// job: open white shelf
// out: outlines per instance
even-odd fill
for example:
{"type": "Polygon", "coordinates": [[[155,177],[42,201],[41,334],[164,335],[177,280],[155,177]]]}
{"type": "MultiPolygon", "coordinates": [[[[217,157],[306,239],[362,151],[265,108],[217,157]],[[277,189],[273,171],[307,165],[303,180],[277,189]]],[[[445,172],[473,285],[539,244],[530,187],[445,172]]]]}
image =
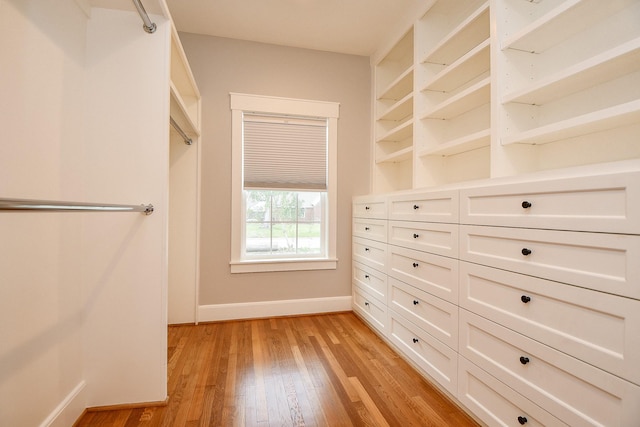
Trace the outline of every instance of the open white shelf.
{"type": "Polygon", "coordinates": [[[405,96],[413,90],[413,74],[414,68],[413,65],[406,69],[394,80],[377,96],[377,99],[392,99],[396,100],[405,96]]]}
{"type": "Polygon", "coordinates": [[[482,80],[434,107],[430,110],[426,111],[420,118],[443,119],[443,120],[450,119],[490,102],[490,76],[482,80]]]}
{"type": "Polygon", "coordinates": [[[432,90],[448,92],[452,91],[461,86],[490,69],[490,39],[486,39],[481,43],[461,57],[453,63],[445,68],[424,84],[421,90],[432,90]]]}
{"type": "Polygon", "coordinates": [[[380,157],[376,159],[376,164],[387,163],[397,163],[412,159],[413,151],[413,146],[410,146],[394,152],[380,157]]]}
{"type": "Polygon", "coordinates": [[[523,89],[506,94],[503,99],[503,103],[513,102],[540,105],[599,84],[622,76],[631,72],[640,70],[640,38],[636,38],[612,49],[606,51],[542,79],[523,89]]]}
{"type": "Polygon", "coordinates": [[[540,53],[582,31],[592,23],[620,10],[637,0],[565,0],[547,13],[504,40],[501,49],[516,49],[531,52],[540,53]]]}
{"type": "Polygon", "coordinates": [[[170,115],[185,133],[191,136],[200,136],[200,128],[189,113],[187,108],[175,85],[171,82],[170,87],[170,115]]]}
{"type": "MultiPolygon", "coordinates": [[[[400,121],[409,116],[413,114],[413,93],[411,92],[401,99],[380,113],[380,115],[376,120],[383,120],[400,121]]],[[[383,109],[381,105],[379,109],[383,109]]]]}
{"type": "Polygon", "coordinates": [[[502,137],[501,141],[502,145],[521,144],[530,144],[535,145],[548,143],[580,136],[625,126],[640,122],[640,100],[636,100],[627,103],[582,115],[569,119],[532,129],[515,135],[502,137]]]}
{"type": "Polygon", "coordinates": [[[170,115],[178,124],[184,132],[191,136],[200,136],[200,95],[184,51],[180,42],[176,29],[172,24],[171,45],[170,78],[170,115]]]}
{"type": "Polygon", "coordinates": [[[405,140],[413,135],[413,122],[414,122],[413,118],[400,124],[394,128],[390,130],[378,138],[377,141],[378,142],[388,141],[393,142],[401,141],[405,140]]]}
{"type": "Polygon", "coordinates": [[[490,142],[491,133],[490,129],[485,129],[465,136],[460,138],[420,150],[417,154],[418,157],[435,156],[442,156],[444,157],[458,154],[489,146],[490,142]]]}
{"type": "Polygon", "coordinates": [[[489,2],[486,2],[457,26],[429,51],[421,58],[420,62],[425,63],[430,62],[447,65],[452,63],[467,52],[481,41],[489,38],[489,2]]]}

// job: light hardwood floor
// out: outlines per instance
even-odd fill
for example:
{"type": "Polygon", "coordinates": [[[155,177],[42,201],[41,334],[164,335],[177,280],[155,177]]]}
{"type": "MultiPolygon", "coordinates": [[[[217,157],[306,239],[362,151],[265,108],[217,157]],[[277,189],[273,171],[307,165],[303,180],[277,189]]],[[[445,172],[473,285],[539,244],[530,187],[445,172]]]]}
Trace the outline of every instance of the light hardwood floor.
{"type": "Polygon", "coordinates": [[[415,426],[478,426],[475,422],[428,383],[351,312],[324,315],[253,320],[178,326],[170,326],[168,332],[168,384],[169,400],[166,406],[108,411],[88,412],[75,424],[79,427],[188,426],[394,426],[415,426]]]}

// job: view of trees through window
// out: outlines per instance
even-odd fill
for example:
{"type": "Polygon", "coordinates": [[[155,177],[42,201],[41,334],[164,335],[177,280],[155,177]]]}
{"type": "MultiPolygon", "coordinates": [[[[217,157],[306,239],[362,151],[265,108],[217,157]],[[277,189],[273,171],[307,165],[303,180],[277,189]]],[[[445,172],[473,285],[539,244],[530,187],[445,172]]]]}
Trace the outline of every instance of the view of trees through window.
{"type": "Polygon", "coordinates": [[[247,255],[255,254],[292,255],[323,255],[322,234],[322,226],[323,192],[307,192],[264,190],[245,190],[246,210],[246,235],[245,247],[247,255]]]}

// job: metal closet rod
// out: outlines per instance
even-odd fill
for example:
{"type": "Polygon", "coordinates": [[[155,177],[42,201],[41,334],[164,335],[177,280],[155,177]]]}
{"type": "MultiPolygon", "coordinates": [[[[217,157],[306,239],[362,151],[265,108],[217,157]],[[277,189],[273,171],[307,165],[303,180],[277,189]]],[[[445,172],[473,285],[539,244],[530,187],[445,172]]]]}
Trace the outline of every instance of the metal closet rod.
{"type": "Polygon", "coordinates": [[[193,142],[191,138],[189,138],[186,134],[172,117],[170,117],[170,123],[183,139],[186,145],[192,145],[193,142]]]}
{"type": "Polygon", "coordinates": [[[154,208],[152,204],[144,205],[105,204],[70,202],[42,200],[24,199],[14,199],[0,198],[0,211],[41,211],[64,212],[79,212],[83,211],[104,212],[141,212],[147,215],[154,213],[154,208]]]}
{"type": "Polygon", "coordinates": [[[154,33],[156,30],[156,24],[151,21],[145,9],[140,0],[132,0],[132,1],[138,12],[143,22],[143,29],[148,33],[154,33]]]}

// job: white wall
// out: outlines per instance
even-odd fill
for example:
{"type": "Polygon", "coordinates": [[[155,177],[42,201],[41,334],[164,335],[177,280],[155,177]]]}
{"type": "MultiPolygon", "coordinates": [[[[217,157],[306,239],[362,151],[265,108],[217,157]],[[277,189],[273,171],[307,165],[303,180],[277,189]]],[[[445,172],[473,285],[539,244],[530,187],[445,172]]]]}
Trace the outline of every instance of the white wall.
{"type": "MultiPolygon", "coordinates": [[[[82,217],[62,214],[16,213],[0,212],[0,403],[0,426],[38,426],[69,396],[82,392],[84,384],[82,348],[82,281],[80,261],[82,217]]],[[[83,200],[85,194],[82,176],[83,141],[85,134],[83,122],[85,33],[87,18],[74,1],[47,2],[18,0],[0,0],[0,126],[2,133],[0,144],[0,197],[83,200]]],[[[75,399],[68,411],[67,425],[85,408],[81,399],[75,399]]]]}
{"type": "Polygon", "coordinates": [[[353,195],[366,194],[369,188],[370,82],[369,58],[365,57],[332,53],[181,33],[181,39],[202,96],[202,164],[200,282],[199,302],[203,321],[224,317],[290,313],[289,308],[302,310],[331,307],[333,300],[350,307],[351,283],[351,199],[353,195]],[[229,104],[229,92],[340,102],[340,116],[338,123],[338,236],[337,244],[338,270],[235,274],[230,274],[231,174],[231,115],[229,104]]]}
{"type": "Polygon", "coordinates": [[[167,239],[169,166],[169,103],[168,70],[170,25],[163,17],[152,16],[158,30],[150,35],[142,31],[140,18],[136,13],[93,8],[87,39],[87,146],[84,160],[86,197],[95,201],[133,204],[152,203],[157,210],[149,217],[139,214],[101,214],[86,216],[83,237],[82,269],[85,282],[85,353],[86,377],[89,384],[99,384],[88,392],[88,406],[111,405],[121,403],[164,400],[166,396],[166,338],[167,239]]]}
{"type": "Polygon", "coordinates": [[[133,213],[0,213],[0,426],[71,425],[86,406],[162,400],[166,398],[166,239],[168,171],[168,24],[155,16],[159,29],[155,35],[144,34],[137,14],[94,10],[90,20],[74,0],[47,2],[36,0],[0,0],[0,122],[3,134],[0,143],[0,197],[124,203],[153,203],[158,209],[151,217],[133,213]]]}

